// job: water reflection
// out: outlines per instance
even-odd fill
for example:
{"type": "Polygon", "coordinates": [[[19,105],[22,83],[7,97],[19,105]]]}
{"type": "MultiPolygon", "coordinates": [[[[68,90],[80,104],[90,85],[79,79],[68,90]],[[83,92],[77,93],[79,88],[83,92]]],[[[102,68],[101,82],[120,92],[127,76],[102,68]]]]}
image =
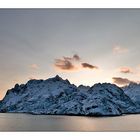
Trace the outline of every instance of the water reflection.
{"type": "Polygon", "coordinates": [[[71,116],[63,116],[43,115],[35,115],[25,114],[7,113],[0,113],[0,131],[140,131],[140,115],[129,115],[118,117],[89,117],[71,116]]]}

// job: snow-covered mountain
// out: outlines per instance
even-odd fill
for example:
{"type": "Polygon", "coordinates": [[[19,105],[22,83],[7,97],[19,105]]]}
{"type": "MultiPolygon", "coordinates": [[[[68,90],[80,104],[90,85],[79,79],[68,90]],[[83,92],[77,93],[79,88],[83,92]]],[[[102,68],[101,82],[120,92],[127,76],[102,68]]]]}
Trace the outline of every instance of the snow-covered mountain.
{"type": "Polygon", "coordinates": [[[129,96],[134,103],[140,108],[140,84],[136,83],[130,83],[129,85],[122,88],[124,90],[125,94],[129,96]]]}
{"type": "Polygon", "coordinates": [[[120,115],[128,113],[137,113],[137,107],[133,101],[126,95],[122,89],[113,84],[106,83],[102,84],[95,84],[94,86],[90,87],[81,86],[77,87],[69,82],[68,80],[63,80],[61,77],[57,76],[56,77],[45,80],[31,80],[29,81],[25,84],[20,85],[16,84],[14,88],[8,90],[3,100],[1,101],[0,106],[0,112],[21,112],[37,114],[52,114],[75,115],[86,115],[101,116],[105,116],[120,115]]]}
{"type": "Polygon", "coordinates": [[[96,84],[88,90],[88,93],[91,95],[85,100],[85,104],[86,104],[91,107],[91,115],[93,110],[94,114],[96,112],[100,115],[119,115],[124,114],[131,113],[136,111],[136,107],[135,105],[128,96],[124,93],[122,89],[113,84],[107,83],[99,84],[101,83],[97,84],[96,84]],[[98,107],[96,108],[92,107],[94,106],[98,107]]]}

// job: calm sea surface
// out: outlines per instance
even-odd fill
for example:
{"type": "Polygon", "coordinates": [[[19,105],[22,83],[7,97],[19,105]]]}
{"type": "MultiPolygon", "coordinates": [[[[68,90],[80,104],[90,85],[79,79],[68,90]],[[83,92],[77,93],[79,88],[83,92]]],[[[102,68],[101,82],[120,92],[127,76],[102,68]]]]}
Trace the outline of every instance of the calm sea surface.
{"type": "Polygon", "coordinates": [[[129,115],[118,117],[88,117],[70,116],[65,116],[45,115],[34,115],[26,114],[8,113],[0,113],[0,131],[140,131],[140,115],[129,115]]]}

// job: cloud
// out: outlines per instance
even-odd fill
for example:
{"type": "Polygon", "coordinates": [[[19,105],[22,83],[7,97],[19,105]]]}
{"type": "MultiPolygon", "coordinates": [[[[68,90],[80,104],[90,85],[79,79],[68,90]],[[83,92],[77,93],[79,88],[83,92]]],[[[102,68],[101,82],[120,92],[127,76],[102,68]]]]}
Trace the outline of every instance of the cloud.
{"type": "Polygon", "coordinates": [[[76,64],[75,63],[81,60],[80,56],[76,54],[75,54],[71,57],[62,56],[64,57],[60,59],[55,59],[55,64],[54,62],[55,67],[61,70],[68,70],[69,71],[77,69],[76,64]]]}
{"type": "Polygon", "coordinates": [[[62,70],[71,70],[75,69],[75,67],[70,60],[69,60],[64,57],[64,59],[55,59],[55,64],[54,65],[58,68],[62,70]]]}
{"type": "Polygon", "coordinates": [[[122,73],[126,73],[124,74],[131,73],[132,73],[132,69],[128,67],[122,67],[118,70],[122,73]]]}
{"type": "Polygon", "coordinates": [[[132,81],[126,78],[116,77],[111,78],[113,79],[113,83],[117,84],[118,85],[127,85],[132,82],[135,82],[133,81],[132,81]]]}
{"type": "Polygon", "coordinates": [[[82,59],[76,54],[74,54],[73,57],[73,59],[77,60],[75,61],[80,61],[82,59]]]}
{"type": "Polygon", "coordinates": [[[114,46],[113,48],[113,52],[117,54],[127,53],[129,50],[126,48],[119,46],[114,46]]]}
{"type": "Polygon", "coordinates": [[[98,69],[98,67],[90,64],[88,63],[81,63],[82,67],[85,68],[94,69],[98,69]]]}
{"type": "Polygon", "coordinates": [[[90,64],[88,63],[81,63],[81,57],[79,55],[75,54],[71,57],[69,57],[63,56],[63,57],[59,59],[55,59],[55,61],[54,66],[60,70],[68,70],[66,71],[80,70],[84,68],[94,69],[98,69],[98,67],[90,64]]]}
{"type": "Polygon", "coordinates": [[[79,55],[75,54],[71,57],[64,57],[66,56],[62,57],[66,60],[71,61],[80,61],[81,59],[79,55]]]}
{"type": "Polygon", "coordinates": [[[39,69],[39,66],[36,64],[31,64],[30,67],[32,69],[36,69],[34,70],[39,69]]]}

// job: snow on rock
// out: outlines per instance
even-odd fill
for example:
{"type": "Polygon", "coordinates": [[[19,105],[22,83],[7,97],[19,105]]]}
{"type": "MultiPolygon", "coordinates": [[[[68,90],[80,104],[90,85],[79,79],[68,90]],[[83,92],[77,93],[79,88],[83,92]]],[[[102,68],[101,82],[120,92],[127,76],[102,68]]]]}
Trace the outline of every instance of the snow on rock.
{"type": "Polygon", "coordinates": [[[81,92],[87,92],[90,88],[90,86],[79,85],[78,88],[81,92]]]}
{"type": "Polygon", "coordinates": [[[126,95],[128,95],[131,99],[136,105],[139,110],[140,110],[139,107],[140,109],[140,84],[136,83],[130,83],[129,85],[122,88],[126,95]]]}
{"type": "Polygon", "coordinates": [[[123,90],[116,86],[116,85],[108,83],[99,84],[101,83],[97,84],[96,84],[88,90],[89,95],[90,94],[86,100],[85,99],[85,103],[86,105],[89,101],[90,107],[87,104],[90,113],[92,114],[107,115],[119,115],[127,113],[131,113],[135,111],[136,108],[135,105],[128,96],[124,94],[123,90]],[[91,112],[90,110],[91,108],[91,112]]]}
{"type": "Polygon", "coordinates": [[[8,90],[3,100],[1,101],[0,106],[0,112],[21,112],[37,114],[48,114],[79,115],[102,116],[106,116],[119,115],[129,113],[136,113],[136,106],[132,101],[123,91],[123,90],[115,85],[106,83],[102,84],[96,84],[90,88],[90,87],[81,86],[77,87],[69,82],[68,80],[64,80],[60,77],[58,75],[53,78],[50,78],[46,80],[31,80],[29,81],[25,84],[20,85],[16,84],[14,88],[8,90]]]}

